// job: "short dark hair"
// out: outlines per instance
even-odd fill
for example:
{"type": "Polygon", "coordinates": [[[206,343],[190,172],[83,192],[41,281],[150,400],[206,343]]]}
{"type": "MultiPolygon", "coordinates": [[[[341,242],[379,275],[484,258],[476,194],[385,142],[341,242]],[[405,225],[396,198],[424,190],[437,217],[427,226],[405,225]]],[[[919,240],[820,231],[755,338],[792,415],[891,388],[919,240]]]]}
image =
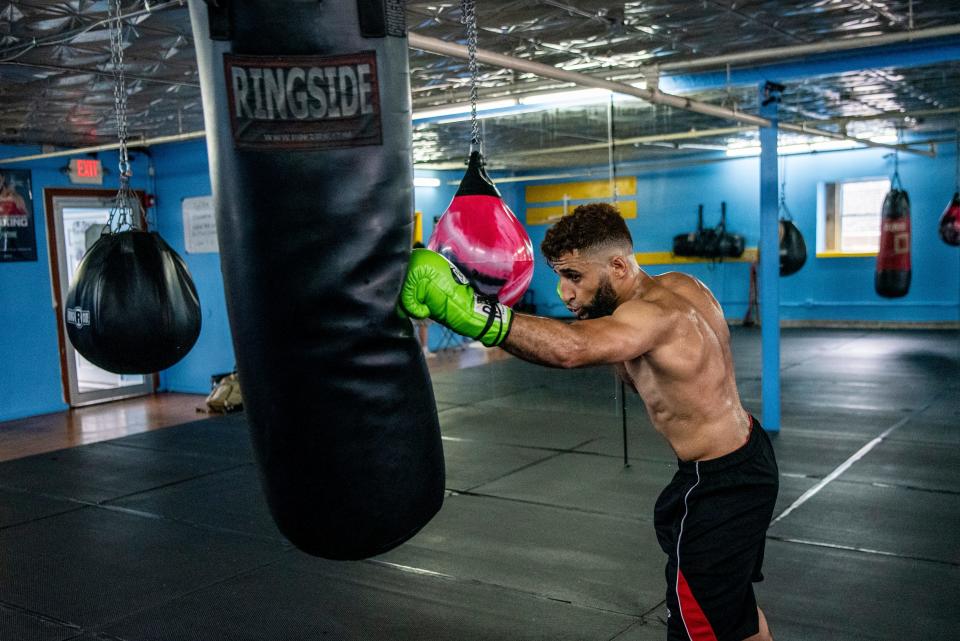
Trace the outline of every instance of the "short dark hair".
{"type": "Polygon", "coordinates": [[[608,203],[590,203],[576,207],[571,214],[562,218],[548,230],[541,246],[541,250],[546,259],[552,263],[563,254],[577,250],[583,251],[609,244],[619,244],[632,249],[633,241],[625,222],[616,208],[608,203]]]}

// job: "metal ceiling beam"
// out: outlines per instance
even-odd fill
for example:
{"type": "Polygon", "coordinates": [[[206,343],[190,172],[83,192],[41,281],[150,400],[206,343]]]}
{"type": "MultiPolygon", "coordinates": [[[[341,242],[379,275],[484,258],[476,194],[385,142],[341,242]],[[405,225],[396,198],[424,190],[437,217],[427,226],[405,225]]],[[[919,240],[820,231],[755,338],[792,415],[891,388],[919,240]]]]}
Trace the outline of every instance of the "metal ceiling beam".
{"type": "MultiPolygon", "coordinates": [[[[82,75],[94,75],[108,77],[113,77],[115,71],[83,67],[74,67],[40,63],[16,61],[4,62],[0,60],[0,65],[18,66],[20,67],[82,75]]],[[[199,82],[180,81],[132,74],[124,72],[127,80],[174,86],[186,86],[194,88],[200,88],[199,82]]],[[[46,80],[45,77],[37,80],[46,80]]]]}
{"type": "MultiPolygon", "coordinates": [[[[648,171],[658,171],[731,162],[743,161],[743,157],[714,156],[710,157],[694,156],[682,158],[646,160],[622,160],[617,162],[618,170],[639,172],[648,171]]],[[[537,173],[506,176],[498,174],[494,176],[496,183],[525,182],[578,178],[605,178],[609,176],[609,166],[593,166],[595,167],[574,171],[559,171],[555,173],[537,173]]],[[[453,186],[460,184],[465,164],[463,160],[444,162],[424,162],[415,164],[415,169],[431,171],[458,171],[455,178],[447,180],[445,184],[453,186]]],[[[955,144],[955,137],[928,138],[923,140],[921,144],[955,144]]],[[[844,150],[816,152],[820,154],[840,153],[844,150]]],[[[487,168],[494,172],[506,171],[499,167],[487,168]]]]}
{"type": "MultiPolygon", "coordinates": [[[[86,147],[5,158],[0,158],[0,165],[52,158],[119,149],[119,142],[86,147]]],[[[145,139],[127,140],[127,146],[133,149],[203,138],[206,134],[204,130],[145,139]]]]}
{"type": "Polygon", "coordinates": [[[866,48],[922,40],[960,35],[960,24],[946,26],[886,35],[843,39],[800,45],[794,45],[707,57],[684,61],[669,62],[654,66],[662,72],[731,65],[764,60],[780,60],[822,53],[866,48]]]}
{"type": "MultiPolygon", "coordinates": [[[[619,146],[639,144],[648,144],[726,135],[731,135],[752,130],[750,127],[735,126],[731,127],[669,133],[618,139],[613,140],[614,147],[619,146]]],[[[511,152],[497,152],[498,158],[509,157],[520,157],[603,149],[609,146],[608,141],[593,143],[587,143],[576,145],[511,152]]]]}
{"type": "MultiPolygon", "coordinates": [[[[586,75],[628,82],[659,73],[661,82],[667,91],[677,93],[738,85],[752,85],[759,81],[757,76],[748,74],[749,69],[734,70],[729,77],[725,71],[678,74],[668,72],[730,65],[734,62],[722,62],[735,56],[738,63],[758,62],[768,60],[781,62],[782,70],[775,67],[765,71],[765,77],[776,77],[780,82],[797,76],[801,64],[784,62],[798,57],[818,55],[823,58],[832,53],[847,52],[845,59],[805,60],[802,77],[832,74],[858,70],[877,65],[872,55],[892,55],[892,59],[882,66],[904,67],[935,63],[944,59],[957,60],[955,43],[949,47],[952,51],[945,51],[943,47],[933,47],[916,62],[909,62],[910,56],[917,57],[917,49],[893,48],[889,51],[872,51],[885,46],[909,44],[919,45],[928,40],[960,35],[960,24],[950,26],[918,30],[907,33],[824,41],[812,44],[772,48],[723,56],[645,66],[633,69],[606,69],[586,75]]],[[[548,83],[534,81],[508,86],[482,88],[480,94],[482,98],[538,91],[557,91],[556,86],[550,87],[548,83]]],[[[415,103],[427,108],[431,98],[416,98],[415,103]]]]}
{"type": "MultiPolygon", "coordinates": [[[[768,119],[712,104],[662,92],[657,89],[651,90],[562,69],[528,60],[513,57],[482,49],[477,49],[477,60],[486,64],[511,69],[582,86],[604,89],[616,93],[633,96],[650,102],[728,120],[732,120],[756,127],[768,127],[772,125],[768,119]]],[[[854,141],[865,146],[894,149],[929,157],[936,156],[933,150],[918,150],[905,145],[885,144],[803,125],[784,124],[779,125],[781,129],[807,135],[854,141]]],[[[463,59],[469,59],[467,47],[411,32],[408,34],[410,47],[436,54],[463,59]]]]}
{"type": "Polygon", "coordinates": [[[900,120],[910,118],[921,118],[950,115],[960,113],[960,107],[948,107],[950,108],[904,111],[889,111],[880,113],[857,116],[849,116],[805,121],[800,124],[817,124],[821,125],[830,124],[841,124],[865,121],[890,119],[891,120],[900,120]]]}
{"type": "MultiPolygon", "coordinates": [[[[660,88],[673,93],[684,94],[757,84],[767,78],[777,78],[780,83],[820,76],[834,76],[839,74],[889,68],[904,69],[960,61],[960,38],[954,37],[931,42],[905,43],[861,49],[837,51],[824,51],[801,58],[788,57],[780,60],[759,61],[755,64],[716,70],[660,74],[660,88]]],[[[651,68],[640,70],[650,74],[651,68]]]]}

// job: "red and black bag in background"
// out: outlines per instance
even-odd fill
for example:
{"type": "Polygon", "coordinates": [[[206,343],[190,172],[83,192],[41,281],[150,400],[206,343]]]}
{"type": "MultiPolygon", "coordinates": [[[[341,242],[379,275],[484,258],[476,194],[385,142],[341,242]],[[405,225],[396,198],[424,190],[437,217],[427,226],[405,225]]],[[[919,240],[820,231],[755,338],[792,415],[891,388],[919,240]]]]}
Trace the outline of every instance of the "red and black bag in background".
{"type": "MultiPolygon", "coordinates": [[[[887,193],[882,206],[880,244],[877,259],[875,278],[875,289],[879,295],[890,298],[902,297],[908,293],[911,280],[911,238],[910,205],[908,194],[904,189],[894,188],[887,193]]],[[[899,183],[897,178],[894,183],[899,183]]]]}
{"type": "Polygon", "coordinates": [[[955,192],[951,201],[941,216],[939,223],[939,234],[942,240],[947,244],[953,246],[960,246],[960,192],[955,192]]]}

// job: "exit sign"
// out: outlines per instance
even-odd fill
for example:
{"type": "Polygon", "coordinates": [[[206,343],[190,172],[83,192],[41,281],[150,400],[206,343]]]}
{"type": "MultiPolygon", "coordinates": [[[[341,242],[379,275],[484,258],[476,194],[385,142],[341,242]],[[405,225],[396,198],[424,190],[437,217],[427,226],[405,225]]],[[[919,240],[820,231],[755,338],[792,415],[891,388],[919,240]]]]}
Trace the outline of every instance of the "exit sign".
{"type": "Polygon", "coordinates": [[[72,184],[94,184],[99,185],[103,184],[103,175],[101,162],[97,159],[75,159],[70,159],[68,175],[72,184]]]}

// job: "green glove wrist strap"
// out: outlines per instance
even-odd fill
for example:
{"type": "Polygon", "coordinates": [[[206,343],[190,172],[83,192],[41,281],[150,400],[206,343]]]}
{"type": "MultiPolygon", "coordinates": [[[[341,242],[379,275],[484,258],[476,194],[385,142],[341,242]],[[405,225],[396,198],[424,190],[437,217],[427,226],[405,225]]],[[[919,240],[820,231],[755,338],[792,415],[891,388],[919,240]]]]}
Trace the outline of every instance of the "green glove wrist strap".
{"type": "Polygon", "coordinates": [[[476,338],[489,347],[500,345],[507,337],[512,327],[513,313],[511,309],[501,304],[491,297],[475,295],[475,310],[487,314],[487,320],[480,333],[476,338]],[[491,336],[487,336],[498,320],[500,321],[496,329],[496,333],[491,336]]]}

